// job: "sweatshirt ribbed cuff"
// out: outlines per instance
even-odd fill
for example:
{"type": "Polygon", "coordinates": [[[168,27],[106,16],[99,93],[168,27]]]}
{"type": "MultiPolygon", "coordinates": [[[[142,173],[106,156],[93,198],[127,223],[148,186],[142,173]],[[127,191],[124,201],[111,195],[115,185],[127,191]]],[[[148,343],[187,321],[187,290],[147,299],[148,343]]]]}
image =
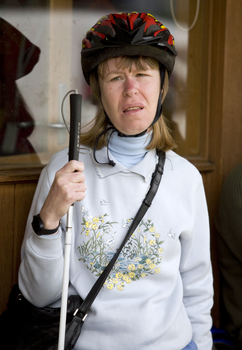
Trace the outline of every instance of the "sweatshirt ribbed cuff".
{"type": "Polygon", "coordinates": [[[34,233],[29,237],[29,242],[28,242],[31,249],[38,255],[45,258],[55,258],[59,256],[63,253],[62,241],[61,237],[60,228],[59,231],[56,235],[46,236],[39,236],[34,233]]]}

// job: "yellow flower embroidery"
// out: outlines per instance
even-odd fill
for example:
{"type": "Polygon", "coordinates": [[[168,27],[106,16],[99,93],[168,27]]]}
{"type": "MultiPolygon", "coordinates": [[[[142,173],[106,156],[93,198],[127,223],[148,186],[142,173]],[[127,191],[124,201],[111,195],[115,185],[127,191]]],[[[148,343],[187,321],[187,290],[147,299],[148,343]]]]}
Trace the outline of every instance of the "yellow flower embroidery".
{"type": "Polygon", "coordinates": [[[135,270],[135,265],[134,264],[130,264],[129,266],[128,264],[128,270],[135,270]]]}
{"type": "Polygon", "coordinates": [[[153,233],[154,231],[155,233],[155,227],[151,227],[150,226],[149,231],[153,233]]]}
{"type": "Polygon", "coordinates": [[[126,283],[128,279],[129,280],[131,279],[126,275],[124,275],[123,278],[123,279],[126,283]]]}
{"type": "Polygon", "coordinates": [[[153,269],[157,266],[154,264],[150,264],[149,267],[151,269],[153,269]]]}
{"type": "Polygon", "coordinates": [[[123,291],[124,287],[122,285],[118,285],[117,288],[119,291],[123,291]]]}
{"type": "Polygon", "coordinates": [[[86,221],[85,226],[88,228],[92,228],[92,224],[93,225],[90,221],[86,221]]]}
{"type": "Polygon", "coordinates": [[[138,269],[142,269],[144,266],[141,264],[139,264],[138,267],[138,269]]]}
{"type": "Polygon", "coordinates": [[[118,279],[114,278],[110,281],[113,282],[114,284],[118,284],[118,279]]]}
{"type": "Polygon", "coordinates": [[[130,272],[129,275],[130,278],[134,278],[135,277],[135,273],[134,272],[130,272]]]}
{"type": "Polygon", "coordinates": [[[121,272],[117,272],[119,273],[116,273],[116,277],[117,279],[121,279],[123,275],[121,272]]]}
{"type": "Polygon", "coordinates": [[[108,289],[111,290],[114,288],[114,287],[113,283],[109,283],[107,286],[108,289]]]}
{"type": "Polygon", "coordinates": [[[146,260],[147,265],[151,264],[153,262],[149,259],[146,260]]]}
{"type": "Polygon", "coordinates": [[[149,245],[154,246],[156,244],[155,240],[150,240],[149,243],[149,245]]]}
{"type": "Polygon", "coordinates": [[[160,236],[159,232],[158,234],[157,232],[155,235],[156,238],[159,238],[160,236]]]}
{"type": "Polygon", "coordinates": [[[161,253],[163,252],[163,248],[159,248],[158,252],[159,250],[159,253],[161,253]]]}
{"type": "Polygon", "coordinates": [[[99,218],[98,217],[94,217],[93,220],[94,223],[98,223],[99,222],[99,218]]]}
{"type": "Polygon", "coordinates": [[[161,271],[160,268],[156,268],[155,271],[155,273],[159,273],[161,271]]]}

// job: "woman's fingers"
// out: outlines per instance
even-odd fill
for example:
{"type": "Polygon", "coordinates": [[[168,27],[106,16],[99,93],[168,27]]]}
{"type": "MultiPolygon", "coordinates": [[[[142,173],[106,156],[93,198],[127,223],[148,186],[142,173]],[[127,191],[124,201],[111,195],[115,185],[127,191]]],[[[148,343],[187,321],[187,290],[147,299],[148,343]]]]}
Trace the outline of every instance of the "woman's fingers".
{"type": "Polygon", "coordinates": [[[58,224],[59,220],[66,214],[69,208],[74,202],[83,200],[85,197],[86,186],[85,182],[84,169],[84,164],[81,162],[75,161],[71,161],[68,163],[56,173],[55,178],[45,202],[41,210],[40,215],[46,229],[55,228],[58,224]]]}
{"type": "Polygon", "coordinates": [[[75,173],[73,172],[78,171],[83,172],[84,170],[84,163],[80,161],[72,160],[70,161],[61,168],[57,173],[59,172],[68,173],[75,173]]]}

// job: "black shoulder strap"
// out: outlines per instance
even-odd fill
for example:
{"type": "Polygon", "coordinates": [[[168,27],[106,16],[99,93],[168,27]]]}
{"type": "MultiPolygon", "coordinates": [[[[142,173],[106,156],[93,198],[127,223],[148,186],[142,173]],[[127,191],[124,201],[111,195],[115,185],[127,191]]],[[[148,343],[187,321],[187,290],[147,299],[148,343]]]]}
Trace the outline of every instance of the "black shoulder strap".
{"type": "Polygon", "coordinates": [[[95,283],[85,299],[79,308],[75,311],[74,316],[66,331],[65,342],[65,349],[69,349],[68,345],[73,339],[73,333],[78,334],[78,329],[80,334],[82,325],[87,315],[87,313],[99,292],[110,273],[122,249],[142,219],[148,209],[151,205],[154,197],[158,189],[163,173],[164,166],[165,162],[165,152],[161,151],[157,151],[159,159],[154,172],[151,179],[150,186],[145,198],[142,203],[121,245],[117,251],[98,279],[95,283]]]}

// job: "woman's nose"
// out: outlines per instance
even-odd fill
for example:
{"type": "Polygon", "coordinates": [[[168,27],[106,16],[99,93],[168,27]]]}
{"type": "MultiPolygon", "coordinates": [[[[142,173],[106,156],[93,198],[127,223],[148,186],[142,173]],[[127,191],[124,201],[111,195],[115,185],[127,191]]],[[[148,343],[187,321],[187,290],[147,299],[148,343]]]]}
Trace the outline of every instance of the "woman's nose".
{"type": "Polygon", "coordinates": [[[128,77],[127,76],[124,82],[124,92],[123,90],[124,96],[128,97],[132,97],[134,95],[138,93],[138,88],[137,83],[134,78],[128,77]]]}

